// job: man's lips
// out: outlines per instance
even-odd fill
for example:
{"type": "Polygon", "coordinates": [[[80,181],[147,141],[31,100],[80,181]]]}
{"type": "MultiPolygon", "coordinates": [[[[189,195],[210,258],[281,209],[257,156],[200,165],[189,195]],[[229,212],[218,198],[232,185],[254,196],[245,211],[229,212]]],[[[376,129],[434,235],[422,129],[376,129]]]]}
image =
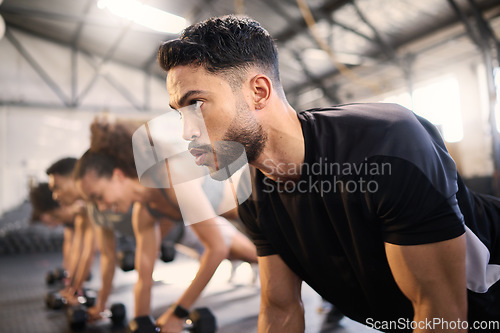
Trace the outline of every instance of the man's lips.
{"type": "Polygon", "coordinates": [[[195,157],[195,163],[199,166],[203,165],[205,161],[207,153],[205,150],[196,148],[192,148],[188,151],[195,157]]]}

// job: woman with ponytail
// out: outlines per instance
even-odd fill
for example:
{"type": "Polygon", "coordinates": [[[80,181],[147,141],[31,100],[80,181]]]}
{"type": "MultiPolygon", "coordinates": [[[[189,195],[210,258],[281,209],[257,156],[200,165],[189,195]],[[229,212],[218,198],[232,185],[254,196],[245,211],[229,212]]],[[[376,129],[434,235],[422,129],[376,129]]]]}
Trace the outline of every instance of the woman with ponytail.
{"type": "MultiPolygon", "coordinates": [[[[132,144],[132,135],[140,125],[139,123],[120,121],[111,122],[105,119],[96,119],[91,126],[91,147],[78,161],[75,172],[75,178],[79,189],[88,200],[94,202],[100,210],[111,210],[119,212],[126,212],[132,208],[132,223],[136,240],[135,267],[138,273],[138,280],[135,286],[135,317],[149,316],[153,269],[158,253],[160,239],[177,225],[183,224],[183,215],[173,188],[153,188],[142,185],[137,175],[132,144]]],[[[203,246],[204,251],[200,255],[200,264],[198,272],[190,285],[174,305],[155,322],[164,332],[182,332],[187,311],[199,297],[223,259],[236,259],[255,263],[257,259],[255,245],[224,218],[213,214],[216,217],[186,226],[186,231],[192,230],[203,246]]],[[[200,181],[199,186],[190,187],[190,197],[194,201],[187,204],[195,209],[218,211],[216,205],[224,205],[220,200],[210,200],[210,189],[206,189],[200,181]]],[[[237,216],[236,209],[223,216],[237,216]]]]}

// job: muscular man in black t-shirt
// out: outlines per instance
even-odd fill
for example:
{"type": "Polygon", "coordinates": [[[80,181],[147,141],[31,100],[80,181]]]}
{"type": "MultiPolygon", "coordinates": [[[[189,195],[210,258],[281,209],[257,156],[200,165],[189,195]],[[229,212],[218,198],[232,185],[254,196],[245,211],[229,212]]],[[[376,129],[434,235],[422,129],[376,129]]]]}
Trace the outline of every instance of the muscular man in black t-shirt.
{"type": "Polygon", "coordinates": [[[305,326],[300,293],[303,280],[348,316],[371,327],[390,332],[455,332],[500,330],[500,266],[498,250],[500,203],[497,199],[472,193],[463,184],[439,134],[431,124],[404,108],[393,104],[352,104],[297,113],[287,102],[279,79],[277,50],[271,37],[258,23],[250,19],[228,16],[207,20],[186,29],[179,39],[169,41],[161,46],[158,55],[160,65],[168,72],[167,85],[171,106],[182,115],[183,133],[197,164],[206,166],[216,179],[224,172],[231,176],[239,156],[231,143],[236,142],[245,149],[247,160],[252,165],[250,198],[240,206],[241,217],[258,249],[262,289],[262,296],[258,327],[260,332],[301,332],[305,326]],[[494,328],[477,325],[478,320],[491,320],[494,328]]]}

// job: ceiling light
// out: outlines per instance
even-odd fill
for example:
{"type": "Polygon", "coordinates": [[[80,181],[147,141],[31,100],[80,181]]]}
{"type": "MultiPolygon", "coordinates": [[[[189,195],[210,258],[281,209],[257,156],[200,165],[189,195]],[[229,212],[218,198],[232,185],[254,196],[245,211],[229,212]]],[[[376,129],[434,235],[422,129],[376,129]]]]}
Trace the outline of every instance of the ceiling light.
{"type": "Polygon", "coordinates": [[[172,14],[142,3],[136,0],[98,0],[97,4],[100,9],[107,9],[113,14],[127,19],[146,27],[159,32],[176,34],[178,33],[187,26],[187,21],[182,17],[172,14]]]}

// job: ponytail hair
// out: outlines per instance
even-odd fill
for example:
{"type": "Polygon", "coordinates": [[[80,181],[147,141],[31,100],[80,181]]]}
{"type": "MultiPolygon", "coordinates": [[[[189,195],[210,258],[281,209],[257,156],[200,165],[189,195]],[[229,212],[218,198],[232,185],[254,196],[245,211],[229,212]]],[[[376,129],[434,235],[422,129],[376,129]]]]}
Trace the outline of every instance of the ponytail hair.
{"type": "Polygon", "coordinates": [[[132,136],[134,132],[142,123],[138,121],[126,120],[118,120],[112,121],[105,117],[100,118],[96,117],[90,127],[91,135],[89,153],[95,154],[108,157],[107,159],[112,161],[115,167],[121,169],[126,176],[132,178],[138,178],[134,159],[132,143],[132,136]]]}

